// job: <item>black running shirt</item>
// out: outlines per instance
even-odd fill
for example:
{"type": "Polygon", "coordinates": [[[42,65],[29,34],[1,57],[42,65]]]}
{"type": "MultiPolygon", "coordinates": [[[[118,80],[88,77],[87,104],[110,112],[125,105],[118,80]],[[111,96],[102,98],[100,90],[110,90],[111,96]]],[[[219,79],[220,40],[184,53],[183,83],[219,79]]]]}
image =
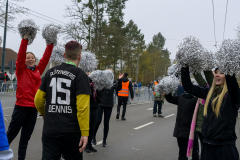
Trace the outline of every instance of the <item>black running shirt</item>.
{"type": "Polygon", "coordinates": [[[85,94],[89,95],[91,94],[90,85],[89,79],[86,73],[79,68],[71,64],[62,63],[62,64],[52,68],[47,72],[41,85],[39,89],[46,93],[46,98],[45,111],[44,120],[43,133],[53,133],[76,132],[80,132],[80,129],[78,121],[77,116],[76,95],[77,96],[81,94],[85,94]]]}

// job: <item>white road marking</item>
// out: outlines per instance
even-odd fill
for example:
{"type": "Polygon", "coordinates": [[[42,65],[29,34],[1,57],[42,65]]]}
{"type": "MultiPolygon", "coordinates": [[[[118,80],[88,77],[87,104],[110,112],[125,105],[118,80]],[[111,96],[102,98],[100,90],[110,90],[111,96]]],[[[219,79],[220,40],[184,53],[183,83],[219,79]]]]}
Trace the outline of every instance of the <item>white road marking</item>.
{"type": "Polygon", "coordinates": [[[155,122],[150,122],[148,123],[135,128],[133,129],[137,130],[152,124],[155,122]]]}
{"type": "Polygon", "coordinates": [[[151,103],[153,102],[145,102],[141,103],[133,103],[128,105],[137,105],[142,104],[151,103]]]}
{"type": "Polygon", "coordinates": [[[168,118],[175,115],[176,114],[173,114],[169,115],[164,117],[164,118],[168,118]]]}
{"type": "Polygon", "coordinates": [[[153,108],[149,108],[146,110],[153,110],[153,108]]]}
{"type": "Polygon", "coordinates": [[[92,145],[95,146],[102,144],[102,140],[98,142],[97,141],[96,145],[92,145]]]}
{"type": "Polygon", "coordinates": [[[1,109],[4,109],[2,110],[7,109],[11,109],[15,107],[6,107],[1,109]]]}
{"type": "Polygon", "coordinates": [[[4,119],[7,123],[9,121],[4,117],[4,119]]]}

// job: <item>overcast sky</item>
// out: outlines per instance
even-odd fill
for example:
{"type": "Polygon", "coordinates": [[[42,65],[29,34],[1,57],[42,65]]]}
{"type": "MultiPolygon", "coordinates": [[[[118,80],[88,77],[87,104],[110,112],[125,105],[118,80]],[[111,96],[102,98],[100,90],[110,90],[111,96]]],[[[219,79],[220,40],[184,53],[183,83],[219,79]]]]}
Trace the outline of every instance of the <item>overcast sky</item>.
{"type": "MultiPolygon", "coordinates": [[[[139,28],[145,36],[146,45],[150,42],[154,34],[161,32],[166,39],[166,43],[165,47],[171,52],[170,58],[174,60],[177,47],[186,36],[194,36],[198,38],[206,48],[215,52],[216,48],[214,47],[215,41],[214,34],[213,13],[212,0],[127,0],[124,19],[126,24],[132,19],[137,24],[139,28]]],[[[12,2],[30,9],[34,11],[63,22],[66,23],[70,20],[64,18],[66,5],[70,5],[72,0],[26,0],[23,2],[19,3],[12,1],[12,2]]],[[[225,34],[225,39],[229,38],[233,39],[236,38],[236,31],[237,27],[240,22],[240,1],[234,0],[229,0],[225,34]]],[[[227,0],[214,0],[215,10],[216,34],[217,44],[220,45],[223,39],[224,24],[227,0]]],[[[28,51],[32,51],[37,57],[41,58],[46,46],[45,41],[42,37],[40,31],[33,43],[28,47],[28,51]]],[[[8,32],[7,35],[7,40],[6,47],[18,52],[21,39],[19,34],[8,32]]],[[[34,20],[36,24],[42,28],[44,24],[52,23],[46,20],[30,15],[26,16],[17,16],[16,25],[23,19],[30,18],[34,20]]],[[[1,35],[3,36],[3,28],[0,28],[1,35]]],[[[37,14],[30,12],[31,13],[37,15],[37,14]]]]}

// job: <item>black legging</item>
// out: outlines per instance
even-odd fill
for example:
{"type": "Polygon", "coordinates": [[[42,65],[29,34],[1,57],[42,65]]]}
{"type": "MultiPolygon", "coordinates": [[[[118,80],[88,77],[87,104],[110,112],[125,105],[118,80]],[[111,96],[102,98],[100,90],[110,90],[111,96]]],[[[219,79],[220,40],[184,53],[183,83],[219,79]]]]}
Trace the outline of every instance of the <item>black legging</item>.
{"type": "Polygon", "coordinates": [[[7,134],[9,145],[13,141],[18,134],[21,129],[21,135],[19,143],[18,152],[18,160],[24,160],[26,156],[26,149],[27,151],[28,142],[30,139],[34,129],[36,123],[37,115],[37,109],[32,107],[24,107],[15,105],[15,107],[13,111],[12,118],[8,128],[7,134]]]}
{"type": "Polygon", "coordinates": [[[95,128],[97,117],[97,108],[90,108],[90,122],[89,129],[90,127],[88,141],[87,147],[91,147],[92,146],[91,143],[92,139],[94,134],[95,128]]]}
{"type": "Polygon", "coordinates": [[[104,112],[104,133],[103,140],[105,140],[106,141],[109,129],[109,122],[111,115],[112,111],[112,107],[110,107],[98,106],[97,116],[97,120],[94,133],[94,137],[96,137],[96,134],[98,130],[100,124],[101,124],[103,112],[104,112]]]}

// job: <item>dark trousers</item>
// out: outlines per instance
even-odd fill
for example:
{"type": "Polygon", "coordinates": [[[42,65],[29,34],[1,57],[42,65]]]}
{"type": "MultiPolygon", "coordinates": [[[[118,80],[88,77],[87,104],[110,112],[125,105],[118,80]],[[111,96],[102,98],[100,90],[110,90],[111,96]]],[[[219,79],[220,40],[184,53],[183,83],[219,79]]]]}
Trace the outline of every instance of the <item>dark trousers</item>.
{"type": "Polygon", "coordinates": [[[118,96],[118,103],[117,110],[117,114],[120,114],[120,109],[122,104],[123,104],[123,108],[122,115],[123,119],[125,117],[126,109],[128,98],[129,97],[126,97],[118,96]]]}
{"type": "Polygon", "coordinates": [[[97,108],[90,108],[90,124],[89,129],[90,127],[88,141],[87,147],[91,147],[93,145],[91,143],[93,138],[95,126],[96,126],[97,114],[97,108]]]}
{"type": "Polygon", "coordinates": [[[100,106],[98,107],[97,116],[97,120],[96,125],[94,131],[94,137],[96,137],[96,134],[101,123],[102,119],[102,116],[104,112],[104,128],[103,133],[104,131],[103,140],[106,140],[107,138],[108,133],[109,129],[109,123],[112,111],[112,107],[106,107],[100,106]]]}
{"type": "Polygon", "coordinates": [[[38,113],[36,109],[37,108],[29,107],[23,107],[15,105],[15,107],[13,111],[12,118],[9,127],[8,126],[7,136],[9,144],[11,143],[18,134],[21,128],[21,135],[18,150],[18,159],[21,160],[25,159],[28,142],[31,136],[34,129],[36,123],[37,113],[38,113]]]}
{"type": "Polygon", "coordinates": [[[203,145],[201,153],[201,160],[239,160],[239,154],[237,149],[235,145],[211,145],[203,142],[203,145]]]}
{"type": "MultiPolygon", "coordinates": [[[[177,138],[178,145],[179,149],[179,155],[178,160],[188,160],[187,155],[188,139],[182,138],[177,138]]],[[[199,160],[199,152],[198,141],[197,139],[195,140],[194,141],[192,155],[192,160],[199,160]]]]}
{"type": "Polygon", "coordinates": [[[157,105],[158,107],[158,114],[162,114],[162,101],[154,101],[153,112],[153,114],[156,114],[157,112],[157,105]]]}
{"type": "Polygon", "coordinates": [[[42,152],[42,160],[60,160],[62,153],[65,160],[83,160],[82,153],[79,152],[79,144],[81,137],[81,133],[66,133],[62,134],[54,133],[43,133],[42,136],[43,151],[42,152]]]}

